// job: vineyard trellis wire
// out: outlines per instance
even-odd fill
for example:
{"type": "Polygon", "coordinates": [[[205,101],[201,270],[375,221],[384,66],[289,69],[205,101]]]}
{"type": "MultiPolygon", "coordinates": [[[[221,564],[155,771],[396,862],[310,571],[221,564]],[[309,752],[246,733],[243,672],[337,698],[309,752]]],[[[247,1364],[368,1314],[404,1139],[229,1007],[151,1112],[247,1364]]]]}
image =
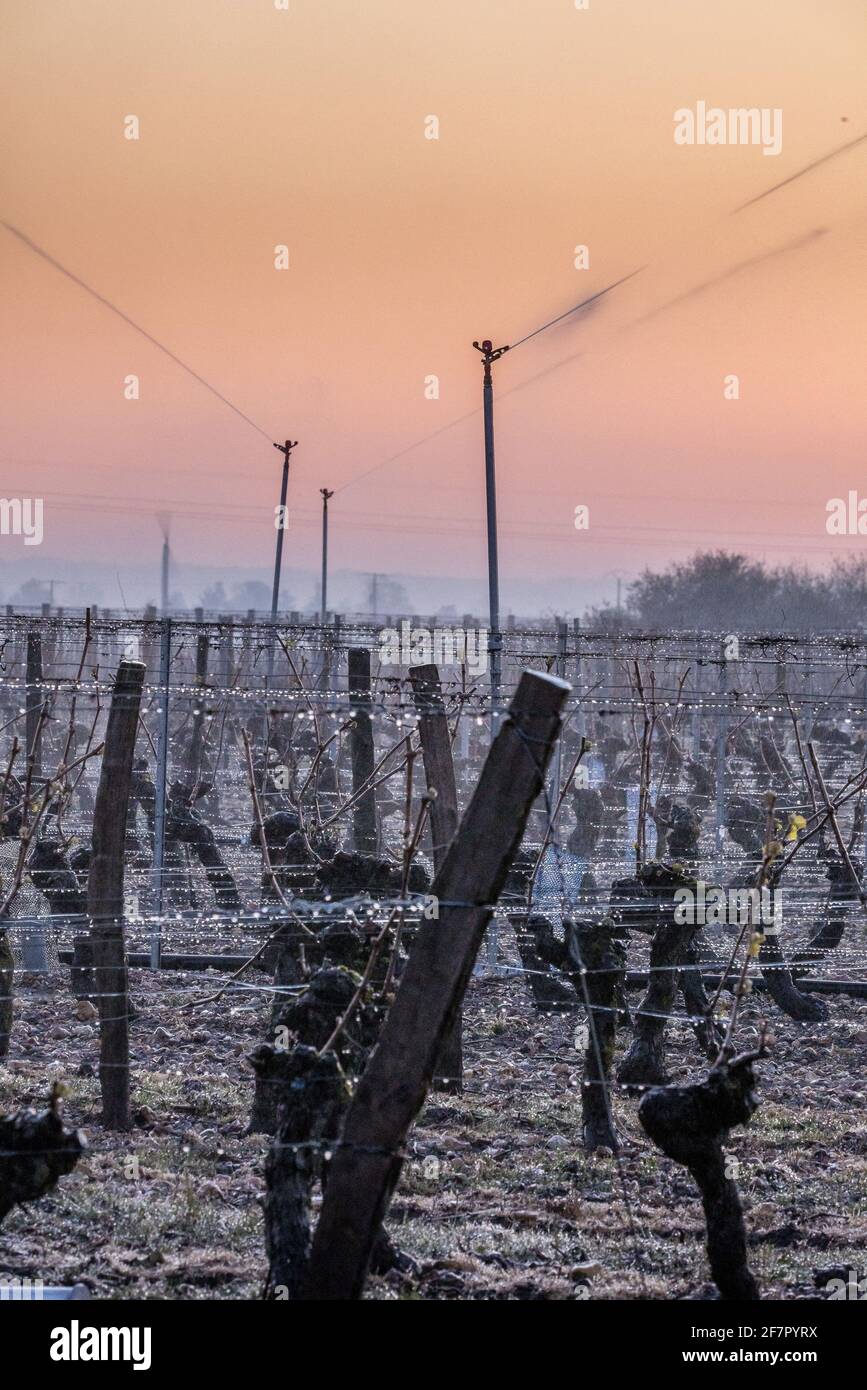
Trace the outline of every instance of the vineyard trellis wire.
{"type": "MultiPolygon", "coordinates": [[[[560,742],[502,892],[490,901],[437,899],[431,892],[430,793],[421,764],[419,699],[407,669],[380,660],[382,624],[363,621],[318,624],[90,615],[0,619],[0,727],[3,733],[3,922],[27,996],[35,974],[66,972],[78,996],[108,1002],[126,1025],[127,994],[95,989],[83,925],[94,805],[117,668],[137,665],[141,681],[124,864],[123,942],[130,968],[157,968],[179,1013],[228,997],[253,1010],[267,1002],[274,1020],[310,999],[309,977],[297,968],[306,951],[366,951],[358,983],[332,1007],[322,1053],[352,1057],[367,1026],[369,986],[388,998],[431,910],[495,910],[483,975],[525,986],[537,1007],[585,1017],[585,1143],[618,1151],[610,1098],[615,1087],[637,1094],[664,1079],[665,1029],[685,1027],[697,1033],[709,1062],[727,1057],[745,989],[764,990],[794,1018],[821,1018],[836,993],[865,997],[863,865],[867,776],[867,653],[861,634],[776,635],[604,633],[544,624],[506,629],[503,653],[502,700],[510,702],[526,669],[554,672],[569,681],[560,742]],[[669,908],[676,887],[741,889],[758,874],[783,896],[782,934],[754,915],[710,917],[697,937],[676,929],[669,908]],[[612,1074],[612,1031],[630,1017],[635,1037],[616,1077],[612,1074]],[[218,982],[183,975],[198,969],[219,970],[218,982]],[[645,991],[634,1011],[625,991],[645,991]]],[[[490,748],[490,696],[485,678],[454,662],[436,673],[455,767],[458,810],[464,810],[490,748]]],[[[377,1145],[343,1139],[337,1128],[274,1139],[273,1163],[350,1148],[373,1156],[377,1145]]],[[[274,1133],[273,1098],[286,1081],[266,1047],[254,1057],[258,1127],[274,1133]]],[[[333,1099],[334,1075],[325,1068],[303,1082],[333,1099]]],[[[641,1270],[638,1236],[630,1214],[637,1269],[641,1270]]],[[[133,1056],[106,1064],[128,1072],[133,1056]]]]}
{"type": "MultiPolygon", "coordinates": [[[[115,669],[121,656],[144,660],[146,668],[138,755],[153,776],[155,851],[136,856],[127,867],[130,949],[153,959],[173,945],[224,949],[241,939],[231,931],[259,920],[260,857],[250,839],[251,812],[240,739],[243,728],[272,727],[271,766],[260,793],[266,814],[287,803],[283,754],[289,732],[309,748],[320,720],[331,744],[321,758],[317,781],[339,761],[355,713],[347,696],[346,663],[350,648],[372,650],[371,709],[378,752],[399,748],[418,721],[406,671],[376,660],[380,623],[288,624],[277,630],[256,621],[53,617],[21,615],[0,616],[0,723],[6,739],[26,744],[26,727],[43,703],[51,710],[39,740],[45,768],[68,733],[69,711],[74,703],[74,748],[97,742],[115,669]],[[197,802],[248,906],[225,910],[207,889],[204,868],[189,847],[159,863],[172,789],[192,774],[198,756],[218,783],[197,802]],[[28,681],[27,649],[38,638],[41,670],[28,681]],[[271,690],[266,688],[268,653],[276,646],[278,659],[271,690]]],[[[662,769],[663,795],[703,800],[700,857],[718,876],[732,873],[744,855],[724,825],[734,797],[757,798],[775,781],[780,813],[810,807],[797,757],[781,758],[778,744],[794,746],[792,713],[798,711],[803,744],[811,740],[832,781],[850,777],[863,760],[867,712],[867,641],[859,634],[740,636],[734,661],[730,639],[702,633],[671,636],[583,631],[562,626],[511,627],[504,635],[503,704],[507,704],[522,668],[558,671],[572,682],[562,744],[551,781],[564,775],[583,737],[591,745],[580,769],[580,790],[605,788],[619,759],[617,804],[605,807],[594,863],[599,882],[619,876],[633,859],[639,812],[637,778],[627,787],[642,704],[635,682],[636,666],[652,689],[660,727],[676,735],[679,765],[662,769]]],[[[443,693],[452,725],[459,797],[463,805],[487,748],[488,690],[485,682],[454,666],[441,671],[443,693]]],[[[809,928],[821,913],[827,885],[804,871],[786,889],[787,936],[809,928]]],[[[388,854],[401,842],[403,808],[389,794],[401,756],[397,750],[381,770],[390,776],[378,783],[377,842],[388,854]]],[[[95,758],[79,770],[75,795],[63,828],[74,841],[86,837],[98,764],[95,758]]],[[[330,814],[322,820],[352,842],[351,778],[341,766],[345,810],[338,814],[340,791],[323,792],[330,814]]],[[[52,918],[38,889],[25,883],[13,909],[13,923],[52,918]]],[[[566,888],[585,871],[582,856],[565,851],[566,888]]],[[[546,812],[540,802],[527,840],[541,844],[546,832],[546,812]]],[[[854,964],[861,956],[854,941],[836,959],[854,964]]],[[[542,872],[536,904],[551,900],[542,872]]],[[[855,854],[864,859],[863,824],[855,854]]],[[[850,824],[860,796],[845,810],[850,824]]],[[[567,797],[560,816],[571,821],[567,797]]]]}

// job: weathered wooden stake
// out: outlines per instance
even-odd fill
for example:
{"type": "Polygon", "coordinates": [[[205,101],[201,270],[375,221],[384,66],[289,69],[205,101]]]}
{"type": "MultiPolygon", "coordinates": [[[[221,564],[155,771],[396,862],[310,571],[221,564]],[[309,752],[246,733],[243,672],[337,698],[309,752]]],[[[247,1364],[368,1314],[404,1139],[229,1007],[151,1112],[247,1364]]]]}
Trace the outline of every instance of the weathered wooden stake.
{"type": "Polygon", "coordinates": [[[458,818],[457,795],[450,733],[440,686],[439,672],[435,664],[411,667],[409,671],[419,718],[418,726],[425,774],[428,790],[434,793],[429,812],[435,873],[441,868],[447,850],[457,830],[458,818]]]}
{"type": "Polygon", "coordinates": [[[34,783],[41,776],[40,717],[44,702],[41,636],[38,632],[28,632],[27,636],[26,657],[25,743],[27,760],[32,764],[32,775],[34,783]]]}
{"type": "MultiPolygon", "coordinates": [[[[433,793],[429,814],[435,874],[439,872],[458,826],[458,806],[451,738],[440,686],[439,672],[435,663],[410,668],[409,673],[419,717],[419,730],[425,775],[428,791],[433,793]]],[[[462,1050],[462,1010],[457,1008],[438,1060],[433,1089],[444,1092],[461,1093],[463,1086],[462,1050]]]]}
{"type": "Polygon", "coordinates": [[[223,645],[221,649],[219,682],[224,692],[230,691],[232,687],[235,673],[234,662],[234,629],[231,614],[220,615],[219,621],[223,634],[223,645]]]}
{"type": "Polygon", "coordinates": [[[192,698],[194,706],[191,735],[186,764],[186,771],[189,784],[193,789],[199,777],[204,727],[210,641],[207,633],[200,633],[197,638],[195,685],[198,693],[192,698]]]}
{"type": "Polygon", "coordinates": [[[445,1034],[462,999],[484,932],[524,831],[530,809],[540,791],[553,744],[560,730],[560,711],[571,688],[564,680],[524,671],[508,713],[491,748],[472,799],[431,888],[440,902],[440,920],[423,921],[377,1046],[360,1081],[333,1158],[302,1297],[311,1301],[360,1298],[373,1247],[402,1167],[402,1144],[426,1096],[445,1034]]]}
{"type": "MultiPolygon", "coordinates": [[[[350,703],[354,719],[350,736],[353,794],[373,776],[375,760],[373,731],[370,713],[371,695],[370,650],[365,648],[350,648],[348,652],[348,676],[350,703]]],[[[375,788],[371,787],[353,803],[353,843],[355,851],[365,854],[375,854],[377,846],[375,788]]]]}
{"type": "Polygon", "coordinates": [[[130,1092],[128,1018],[128,980],[123,927],[124,896],[123,892],[125,835],[132,768],[145,668],[143,663],[123,660],[119,663],[108,719],[93,821],[93,850],[88,879],[88,914],[90,918],[100,1022],[100,1077],[104,1125],[114,1129],[128,1129],[130,1124],[129,1102],[130,1092]]]}

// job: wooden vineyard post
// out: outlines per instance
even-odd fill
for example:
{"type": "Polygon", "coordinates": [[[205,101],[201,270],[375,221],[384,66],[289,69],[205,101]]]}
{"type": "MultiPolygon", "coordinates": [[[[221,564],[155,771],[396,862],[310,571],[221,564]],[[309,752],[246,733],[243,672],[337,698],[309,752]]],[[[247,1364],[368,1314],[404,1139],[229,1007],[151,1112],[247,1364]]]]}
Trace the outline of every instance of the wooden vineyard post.
{"type": "Polygon", "coordinates": [[[144,609],[141,631],[141,657],[146,667],[145,682],[152,682],[155,677],[157,657],[155,637],[157,612],[154,604],[147,604],[144,609]]]}
{"type": "Polygon", "coordinates": [[[42,685],[43,676],[41,635],[37,632],[29,632],[27,636],[26,649],[26,685],[25,726],[26,758],[32,768],[32,780],[34,784],[41,777],[41,734],[40,723],[44,700],[42,685]]]}
{"type": "Polygon", "coordinates": [[[123,660],[119,663],[108,719],[93,821],[93,850],[88,879],[88,907],[100,1020],[100,1078],[104,1124],[111,1129],[128,1129],[130,1124],[129,1103],[130,1092],[128,1018],[128,981],[123,924],[124,853],[132,767],[145,669],[144,663],[123,660]]]}
{"type": "MultiPolygon", "coordinates": [[[[371,696],[371,665],[369,648],[350,648],[348,652],[348,678],[350,703],[354,720],[350,738],[353,795],[373,777],[375,757],[373,732],[370,712],[371,696]]],[[[371,785],[353,804],[353,845],[357,853],[374,854],[377,846],[376,819],[376,789],[371,785]]]]}
{"type": "Polygon", "coordinates": [[[439,872],[458,825],[457,793],[450,734],[440,687],[439,673],[436,664],[411,667],[409,671],[419,718],[419,731],[425,775],[428,789],[436,792],[430,808],[430,818],[434,872],[439,872]]]}
{"type": "Polygon", "coordinates": [[[154,816],[153,855],[150,875],[152,908],[154,916],[150,945],[150,968],[156,970],[161,968],[162,944],[162,918],[165,896],[166,822],[169,746],[169,720],[172,638],[172,618],[163,618],[160,623],[159,695],[157,709],[159,720],[158,724],[154,816]]]}
{"type": "MultiPolygon", "coordinates": [[[[41,780],[47,735],[45,718],[48,708],[43,684],[45,667],[44,660],[45,646],[41,632],[32,631],[27,634],[26,644],[25,743],[25,780],[35,801],[39,784],[41,780]]],[[[38,927],[23,933],[21,938],[22,966],[24,970],[45,973],[48,969],[46,932],[38,927]]]]}
{"type": "Polygon", "coordinates": [[[207,633],[200,633],[197,635],[195,685],[197,693],[193,699],[193,716],[191,737],[187,755],[186,770],[188,784],[193,791],[199,778],[207,697],[208,664],[210,641],[207,633]]]}
{"type": "MultiPolygon", "coordinates": [[[[441,869],[448,848],[457,830],[458,818],[457,793],[451,739],[436,664],[410,667],[409,673],[419,717],[419,730],[427,789],[435,793],[429,811],[435,874],[441,869]]],[[[458,1007],[443,1043],[434,1080],[434,1089],[444,1092],[459,1093],[463,1085],[462,1058],[462,1011],[458,1007]]]]}
{"type": "Polygon", "coordinates": [[[219,622],[223,642],[221,653],[219,684],[224,692],[230,691],[232,687],[235,673],[234,666],[234,628],[232,616],[228,614],[220,615],[219,622]]]}
{"type": "Polygon", "coordinates": [[[431,888],[440,903],[440,918],[422,923],[379,1040],[350,1104],[341,1138],[335,1148],[302,1295],[307,1300],[342,1300],[360,1298],[373,1246],[401,1171],[402,1151],[409,1129],[423,1104],[448,1027],[461,1001],[492,911],[522,837],[530,809],[541,789],[550,753],[560,729],[560,712],[571,687],[564,681],[539,673],[523,672],[512,703],[491,748],[473,796],[431,888]]]}
{"type": "Polygon", "coordinates": [[[720,645],[717,728],[715,750],[715,821],[716,859],[720,876],[724,871],[725,811],[726,783],[726,764],[728,733],[728,719],[725,711],[728,699],[729,677],[726,640],[722,639],[720,645]]]}

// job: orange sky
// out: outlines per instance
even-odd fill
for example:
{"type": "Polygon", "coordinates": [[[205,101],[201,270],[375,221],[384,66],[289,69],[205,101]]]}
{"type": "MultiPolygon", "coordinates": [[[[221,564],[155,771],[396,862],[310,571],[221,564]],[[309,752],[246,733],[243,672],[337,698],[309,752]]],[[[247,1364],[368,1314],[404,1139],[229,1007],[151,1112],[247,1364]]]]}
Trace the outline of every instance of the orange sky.
{"type": "MultiPolygon", "coordinates": [[[[473,337],[510,341],[640,264],[648,268],[596,308],[518,349],[496,367],[502,584],[543,573],[590,578],[718,545],[819,565],[857,543],[826,536],[826,499],[866,485],[864,465],[867,290],[867,143],[734,217],[730,210],[867,129],[867,9],[861,0],[728,0],[591,0],[587,12],[564,0],[290,0],[286,13],[267,0],[7,1],[2,7],[2,215],[192,365],[273,437],[301,439],[293,467],[287,563],[316,565],[320,486],[331,486],[334,566],[479,577],[484,571],[481,416],[469,418],[372,473],[377,464],[477,408],[481,378],[473,337]],[[775,158],[754,147],[677,147],[673,111],[697,103],[782,108],[783,149],[775,158]],[[800,242],[657,315],[651,312],[728,268],[800,242]],[[590,532],[574,531],[575,504],[590,505],[590,532]],[[741,400],[722,398],[726,373],[740,376],[741,400]],[[590,245],[590,270],[573,268],[575,244],[590,245]],[[290,270],[273,269],[275,244],[289,245],[290,270]],[[125,115],[139,116],[141,139],[123,139],[125,115]],[[424,378],[439,376],[440,399],[425,400],[424,378]],[[440,140],[424,139],[425,116],[439,118],[440,140]]],[[[156,512],[171,512],[174,549],[189,562],[269,567],[280,459],[269,443],[101,305],[1,230],[3,320],[1,494],[45,497],[45,539],[38,560],[102,558],[121,567],[157,553],[156,512]],[[124,400],[123,378],[140,376],[141,400],[124,400]]]]}

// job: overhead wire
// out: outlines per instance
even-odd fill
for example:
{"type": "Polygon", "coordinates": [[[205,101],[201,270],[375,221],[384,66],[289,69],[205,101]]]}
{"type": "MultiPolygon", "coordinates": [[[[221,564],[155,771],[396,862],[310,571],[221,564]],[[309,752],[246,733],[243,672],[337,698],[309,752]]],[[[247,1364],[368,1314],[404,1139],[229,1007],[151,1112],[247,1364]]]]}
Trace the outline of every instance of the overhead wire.
{"type": "Polygon", "coordinates": [[[123,310],[64,265],[19,229],[5,221],[1,221],[2,226],[32,251],[111,311],[192,377],[260,435],[271,441],[271,435],[192,367],[123,310]]]}

